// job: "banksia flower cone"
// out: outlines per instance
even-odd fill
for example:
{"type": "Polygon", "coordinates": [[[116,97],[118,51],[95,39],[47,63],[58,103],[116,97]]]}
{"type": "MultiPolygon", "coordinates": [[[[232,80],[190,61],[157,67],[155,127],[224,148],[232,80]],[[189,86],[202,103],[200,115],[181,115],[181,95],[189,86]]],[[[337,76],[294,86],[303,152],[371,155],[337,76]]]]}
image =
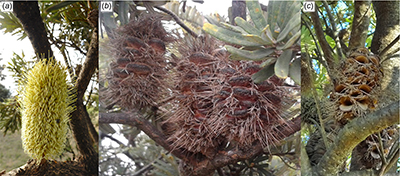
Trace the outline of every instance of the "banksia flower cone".
{"type": "Polygon", "coordinates": [[[68,89],[67,80],[66,81],[67,76],[65,70],[61,67],[59,63],[52,60],[40,61],[28,72],[26,77],[27,79],[26,83],[22,84],[22,96],[19,100],[22,107],[22,131],[21,136],[25,153],[29,154],[33,159],[47,159],[56,157],[60,155],[64,148],[68,126],[69,114],[73,109],[70,105],[73,100],[68,89]]]}

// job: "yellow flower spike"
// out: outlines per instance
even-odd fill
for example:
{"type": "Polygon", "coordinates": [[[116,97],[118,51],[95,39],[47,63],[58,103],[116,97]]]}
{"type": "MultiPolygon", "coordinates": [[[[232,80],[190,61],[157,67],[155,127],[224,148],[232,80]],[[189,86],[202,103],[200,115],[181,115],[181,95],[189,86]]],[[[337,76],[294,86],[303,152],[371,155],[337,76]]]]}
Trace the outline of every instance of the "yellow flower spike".
{"type": "Polygon", "coordinates": [[[67,75],[64,68],[60,65],[60,63],[51,59],[47,61],[43,60],[38,62],[26,75],[27,80],[25,84],[21,82],[20,85],[21,90],[19,100],[22,107],[22,120],[21,139],[22,137],[24,151],[33,158],[38,160],[58,157],[63,151],[66,140],[66,136],[68,128],[69,116],[73,109],[74,108],[70,106],[74,99],[70,90],[68,90],[67,75]]]}

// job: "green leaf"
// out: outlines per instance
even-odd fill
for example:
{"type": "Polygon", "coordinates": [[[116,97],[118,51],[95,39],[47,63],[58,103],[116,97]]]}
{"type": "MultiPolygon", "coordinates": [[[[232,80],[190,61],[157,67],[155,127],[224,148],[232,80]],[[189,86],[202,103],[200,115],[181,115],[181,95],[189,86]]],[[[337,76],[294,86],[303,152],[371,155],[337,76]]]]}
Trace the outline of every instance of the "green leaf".
{"type": "Polygon", "coordinates": [[[284,50],[283,52],[277,60],[276,64],[275,62],[275,68],[274,66],[275,73],[279,78],[286,79],[289,73],[289,68],[290,62],[292,58],[292,50],[288,49],[289,50],[284,50]]]}
{"type": "Polygon", "coordinates": [[[76,1],[62,1],[58,3],[56,3],[47,8],[45,11],[47,13],[57,10],[61,9],[75,3],[79,3],[76,1]]]}
{"type": "Polygon", "coordinates": [[[277,59],[276,57],[267,57],[264,62],[260,64],[260,67],[264,67],[269,65],[275,63],[277,59]]]}
{"type": "Polygon", "coordinates": [[[244,34],[243,36],[246,40],[258,43],[261,45],[269,45],[272,44],[268,41],[264,40],[258,35],[248,34],[244,34]]]}
{"type": "Polygon", "coordinates": [[[0,30],[5,29],[4,33],[12,33],[12,35],[19,34],[21,34],[21,37],[17,40],[21,40],[28,36],[27,35],[24,31],[22,25],[18,19],[13,13],[9,12],[5,13],[6,12],[0,12],[0,16],[3,18],[0,18],[1,23],[0,28],[0,30]]]}
{"type": "Polygon", "coordinates": [[[235,20],[236,24],[246,31],[247,33],[251,34],[260,35],[261,32],[262,31],[256,28],[248,22],[244,20],[244,19],[240,17],[236,17],[235,20]]]}
{"type": "Polygon", "coordinates": [[[270,157],[266,155],[262,155],[264,156],[258,157],[253,161],[256,163],[261,162],[265,160],[268,160],[269,158],[270,157]]]}
{"type": "MultiPolygon", "coordinates": [[[[281,5],[282,7],[284,2],[280,1],[270,1],[268,7],[268,11],[267,9],[268,15],[267,14],[268,23],[269,25],[272,30],[276,30],[275,29],[278,23],[278,17],[285,11],[280,11],[281,9],[281,5]]],[[[277,34],[276,35],[277,37],[277,34]]]]}
{"type": "Polygon", "coordinates": [[[210,34],[211,35],[223,41],[233,44],[241,45],[246,46],[259,46],[262,45],[256,42],[247,40],[245,36],[239,33],[228,30],[221,27],[216,26],[209,23],[205,23],[203,26],[203,30],[210,34]]]}
{"type": "Polygon", "coordinates": [[[207,19],[208,22],[214,25],[221,27],[222,26],[218,20],[213,16],[207,15],[205,15],[204,18],[207,19]]]}
{"type": "Polygon", "coordinates": [[[285,12],[284,14],[286,15],[282,16],[281,17],[280,21],[284,21],[279,25],[283,28],[285,28],[287,25],[292,23],[292,19],[291,19],[296,13],[301,12],[301,3],[298,1],[294,1],[290,2],[286,2],[286,4],[283,8],[281,12],[285,12]]]}
{"type": "Polygon", "coordinates": [[[286,38],[291,31],[294,30],[300,30],[300,21],[301,17],[300,15],[300,11],[294,15],[289,21],[290,21],[280,33],[277,38],[277,42],[279,42],[286,38]]]}
{"type": "Polygon", "coordinates": [[[257,29],[262,30],[267,24],[266,20],[264,16],[260,5],[258,1],[251,0],[247,0],[246,3],[251,18],[257,29]]]}
{"type": "Polygon", "coordinates": [[[256,73],[252,75],[252,80],[256,83],[260,83],[264,81],[274,75],[274,65],[276,64],[271,64],[266,66],[262,69],[256,73]]]}
{"type": "Polygon", "coordinates": [[[300,58],[296,58],[290,65],[289,71],[289,75],[292,80],[299,85],[301,85],[301,65],[300,60],[301,60],[300,58]]]}
{"type": "Polygon", "coordinates": [[[274,49],[270,49],[262,48],[252,51],[245,50],[236,48],[228,45],[226,45],[225,48],[232,54],[230,58],[234,60],[251,60],[255,61],[264,60],[266,57],[274,52],[274,49]]]}
{"type": "Polygon", "coordinates": [[[268,24],[262,31],[261,36],[262,39],[268,43],[268,44],[265,45],[275,44],[276,42],[275,38],[274,38],[269,26],[268,24]]]}
{"type": "Polygon", "coordinates": [[[249,33],[245,31],[245,30],[238,26],[234,26],[230,24],[226,23],[219,23],[223,25],[222,26],[235,32],[241,33],[243,34],[247,34],[249,33]]]}
{"type": "Polygon", "coordinates": [[[292,46],[293,46],[294,43],[298,40],[301,35],[301,31],[299,30],[298,32],[289,39],[285,45],[281,46],[279,46],[275,47],[279,50],[283,50],[288,48],[292,46]]]}

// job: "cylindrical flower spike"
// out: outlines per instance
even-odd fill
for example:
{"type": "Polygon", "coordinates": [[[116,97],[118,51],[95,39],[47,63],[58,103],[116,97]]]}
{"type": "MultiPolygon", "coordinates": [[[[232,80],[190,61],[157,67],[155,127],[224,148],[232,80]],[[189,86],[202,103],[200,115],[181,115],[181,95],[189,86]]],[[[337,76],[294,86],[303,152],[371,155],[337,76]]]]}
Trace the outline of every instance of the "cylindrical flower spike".
{"type": "Polygon", "coordinates": [[[22,92],[19,101],[22,107],[22,122],[21,139],[22,137],[24,151],[33,158],[37,160],[54,158],[60,155],[64,148],[64,144],[66,140],[66,136],[68,128],[69,114],[73,109],[71,105],[73,98],[67,84],[67,74],[59,62],[58,62],[51,59],[39,61],[26,75],[27,80],[25,84],[21,84],[22,92]]]}

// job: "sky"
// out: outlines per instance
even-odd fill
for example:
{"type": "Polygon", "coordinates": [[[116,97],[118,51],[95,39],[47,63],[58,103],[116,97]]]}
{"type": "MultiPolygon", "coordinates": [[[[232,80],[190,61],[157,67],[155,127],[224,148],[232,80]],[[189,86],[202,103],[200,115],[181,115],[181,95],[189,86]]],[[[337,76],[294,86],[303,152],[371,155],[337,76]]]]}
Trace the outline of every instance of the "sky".
{"type": "MultiPolygon", "coordinates": [[[[14,52],[19,55],[21,56],[23,51],[25,55],[25,58],[32,58],[34,55],[34,51],[32,46],[28,38],[28,37],[21,41],[17,40],[17,39],[21,36],[17,35],[12,36],[10,33],[4,34],[4,30],[0,31],[0,41],[8,41],[6,42],[0,42],[0,53],[1,53],[0,57],[2,60],[0,61],[0,65],[7,65],[8,62],[10,62],[14,52]]],[[[6,69],[1,73],[6,75],[5,80],[1,81],[0,82],[2,84],[15,96],[16,92],[17,85],[14,84],[14,80],[12,76],[12,73],[7,71],[7,69],[6,69]]]]}
{"type": "MultiPolygon", "coordinates": [[[[204,13],[202,14],[205,15],[209,15],[217,12],[222,16],[228,17],[228,9],[232,4],[232,0],[204,0],[204,3],[202,4],[192,2],[194,1],[188,0],[187,2],[187,6],[197,7],[196,8],[197,10],[204,13]]],[[[268,0],[259,0],[259,2],[265,5],[267,5],[268,4],[268,0]]]]}

